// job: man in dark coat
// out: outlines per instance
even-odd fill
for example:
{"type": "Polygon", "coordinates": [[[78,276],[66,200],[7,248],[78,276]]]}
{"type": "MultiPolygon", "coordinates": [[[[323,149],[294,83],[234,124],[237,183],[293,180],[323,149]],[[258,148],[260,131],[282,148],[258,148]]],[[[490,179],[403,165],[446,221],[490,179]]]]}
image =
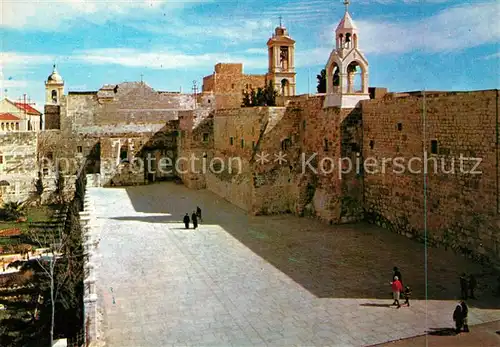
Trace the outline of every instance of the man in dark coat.
{"type": "Polygon", "coordinates": [[[474,275],[471,274],[469,277],[469,282],[470,298],[475,299],[474,291],[477,285],[477,282],[474,275]]]}
{"type": "Polygon", "coordinates": [[[201,223],[202,221],[201,208],[198,206],[197,207],[196,213],[200,221],[201,223]]]}
{"type": "Polygon", "coordinates": [[[185,223],[185,228],[188,229],[189,229],[190,218],[189,217],[188,213],[186,213],[183,219],[184,225],[185,223]]]}
{"type": "Polygon", "coordinates": [[[464,332],[469,332],[468,321],[468,307],[465,301],[461,300],[460,304],[462,311],[463,322],[464,332]]]}
{"type": "Polygon", "coordinates": [[[461,297],[462,300],[467,300],[468,296],[468,283],[467,278],[465,273],[461,273],[463,274],[460,276],[461,297]]]}
{"type": "Polygon", "coordinates": [[[193,224],[193,228],[196,229],[197,229],[198,223],[197,216],[195,212],[193,212],[191,217],[193,224]]]}

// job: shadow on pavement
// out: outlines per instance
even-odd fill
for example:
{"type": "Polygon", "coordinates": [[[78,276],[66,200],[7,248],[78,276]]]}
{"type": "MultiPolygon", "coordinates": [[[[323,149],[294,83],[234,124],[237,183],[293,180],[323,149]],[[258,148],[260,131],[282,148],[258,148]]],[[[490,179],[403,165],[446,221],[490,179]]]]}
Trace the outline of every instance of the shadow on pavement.
{"type": "Polygon", "coordinates": [[[482,266],[444,249],[428,248],[428,269],[426,278],[424,265],[425,251],[424,245],[376,226],[364,223],[344,225],[326,225],[314,219],[294,217],[290,215],[260,216],[248,216],[244,211],[206,190],[192,190],[174,183],[163,183],[144,186],[127,187],[126,191],[135,210],[142,213],[162,213],[166,216],[115,217],[116,221],[136,221],[152,223],[175,223],[181,225],[185,213],[191,214],[199,205],[202,210],[203,221],[197,231],[203,231],[203,224],[218,225],[243,244],[317,297],[324,298],[359,298],[392,300],[390,285],[393,267],[398,266],[401,271],[404,284],[412,287],[412,299],[424,299],[426,279],[428,284],[427,293],[429,300],[458,300],[460,292],[459,276],[463,272],[475,275],[478,282],[477,292],[479,299],[467,301],[470,307],[491,308],[500,308],[500,300],[493,295],[499,273],[486,266],[482,266]]]}
{"type": "Polygon", "coordinates": [[[385,304],[371,303],[367,303],[363,304],[360,304],[360,306],[367,307],[383,307],[390,308],[394,305],[389,304],[385,304]]]}
{"type": "Polygon", "coordinates": [[[438,336],[453,336],[457,335],[457,334],[454,328],[430,328],[431,330],[427,332],[429,335],[438,336]]]}

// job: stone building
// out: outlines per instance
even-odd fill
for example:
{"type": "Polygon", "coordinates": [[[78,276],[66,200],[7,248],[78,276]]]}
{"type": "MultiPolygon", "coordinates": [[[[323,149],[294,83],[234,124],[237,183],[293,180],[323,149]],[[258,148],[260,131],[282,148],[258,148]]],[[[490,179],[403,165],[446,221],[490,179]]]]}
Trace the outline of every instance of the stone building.
{"type": "Polygon", "coordinates": [[[274,33],[267,43],[269,64],[267,73],[260,75],[249,75],[243,73],[243,64],[239,63],[219,63],[216,65],[213,73],[203,78],[202,97],[202,104],[207,107],[212,102],[215,109],[239,108],[241,106],[243,93],[252,89],[264,88],[268,83],[272,82],[279,95],[285,97],[294,96],[296,83],[295,78],[296,74],[294,65],[295,45],[295,41],[290,37],[286,28],[281,25],[276,28],[274,33]]]}
{"type": "Polygon", "coordinates": [[[179,115],[181,111],[195,109],[195,96],[173,92],[156,91],[143,82],[128,82],[104,85],[98,91],[78,92],[69,91],[66,96],[63,91],[63,81],[59,74],[54,78],[54,71],[46,83],[48,101],[45,107],[46,129],[39,144],[39,155],[43,158],[51,158],[52,165],[43,170],[47,171],[54,170],[57,165],[63,165],[67,172],[74,173],[84,165],[88,173],[94,174],[93,184],[101,186],[129,185],[142,184],[164,179],[172,179],[178,176],[171,170],[163,170],[158,166],[162,164],[161,158],[174,163],[177,156],[177,146],[179,115]]]}
{"type": "Polygon", "coordinates": [[[13,101],[5,97],[0,103],[0,132],[38,131],[42,128],[42,113],[35,109],[30,102],[26,100],[21,101],[13,101]]]}

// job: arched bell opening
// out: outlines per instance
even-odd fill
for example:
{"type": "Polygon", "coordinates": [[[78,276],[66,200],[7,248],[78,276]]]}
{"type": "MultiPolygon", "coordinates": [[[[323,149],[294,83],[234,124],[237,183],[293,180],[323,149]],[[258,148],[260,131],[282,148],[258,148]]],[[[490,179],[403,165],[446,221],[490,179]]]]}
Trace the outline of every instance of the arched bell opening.
{"type": "Polygon", "coordinates": [[[289,96],[290,94],[290,92],[289,87],[290,89],[289,81],[286,79],[282,79],[280,83],[281,83],[281,95],[284,96],[289,96]]]}
{"type": "Polygon", "coordinates": [[[57,103],[57,92],[56,90],[52,90],[51,95],[52,101],[55,103],[57,103]]]}
{"type": "Polygon", "coordinates": [[[351,48],[352,42],[352,37],[351,33],[346,33],[345,37],[345,41],[344,48],[348,49],[351,48]]]}
{"type": "Polygon", "coordinates": [[[347,93],[352,94],[363,93],[365,88],[365,82],[364,84],[366,73],[364,67],[356,61],[352,61],[347,67],[347,93]]]}
{"type": "Polygon", "coordinates": [[[340,92],[341,81],[340,78],[340,69],[337,63],[332,63],[330,66],[327,76],[328,76],[328,92],[332,93],[336,93],[340,92]]]}

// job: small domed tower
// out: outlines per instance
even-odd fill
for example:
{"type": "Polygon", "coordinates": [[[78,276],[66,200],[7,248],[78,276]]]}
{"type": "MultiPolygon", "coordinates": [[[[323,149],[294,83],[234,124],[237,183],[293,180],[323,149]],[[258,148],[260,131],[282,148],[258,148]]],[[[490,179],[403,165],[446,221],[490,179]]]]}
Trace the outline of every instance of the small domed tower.
{"type": "Polygon", "coordinates": [[[335,32],[336,46],[332,51],[326,65],[326,95],[324,107],[354,108],[362,100],[369,99],[368,82],[368,62],[358,46],[358,30],[348,11],[349,0],[345,0],[344,4],[346,8],[344,16],[338,25],[335,32]]]}
{"type": "Polygon", "coordinates": [[[54,63],[53,67],[53,71],[48,77],[45,83],[46,95],[46,105],[60,105],[61,96],[63,95],[64,91],[64,82],[61,76],[56,70],[56,66],[54,63]]]}
{"type": "Polygon", "coordinates": [[[269,67],[267,77],[267,79],[273,82],[280,95],[285,96],[291,96],[295,95],[295,88],[296,84],[295,77],[294,57],[295,41],[290,37],[286,28],[281,23],[281,17],[280,20],[280,25],[275,28],[275,32],[267,43],[268,49],[269,67]]]}

